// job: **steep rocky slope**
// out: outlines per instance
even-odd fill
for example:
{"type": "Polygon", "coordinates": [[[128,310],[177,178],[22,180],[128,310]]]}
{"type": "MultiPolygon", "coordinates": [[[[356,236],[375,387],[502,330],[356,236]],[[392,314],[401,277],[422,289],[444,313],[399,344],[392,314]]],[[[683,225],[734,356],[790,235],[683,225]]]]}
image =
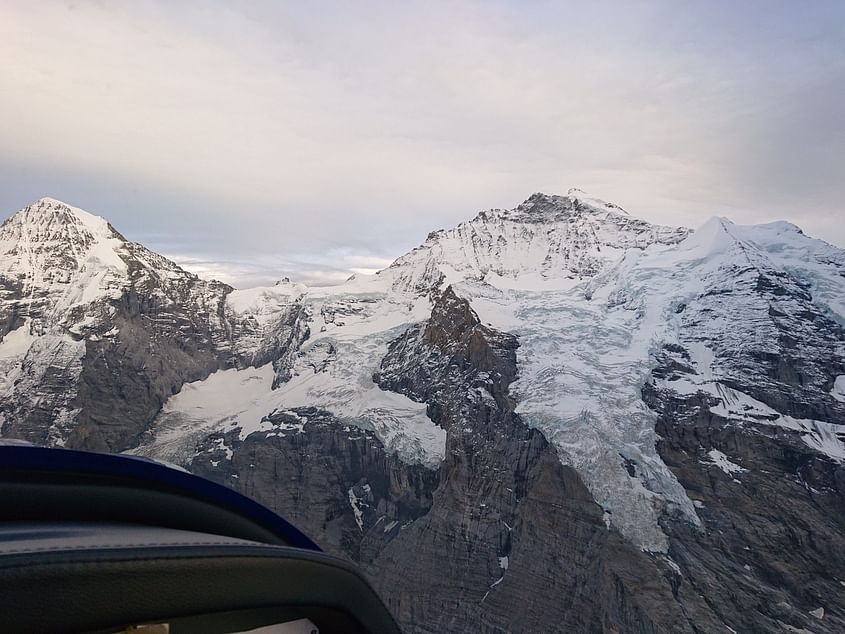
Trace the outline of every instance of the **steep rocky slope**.
{"type": "Polygon", "coordinates": [[[203,281],[164,258],[124,238],[103,219],[47,197],[13,215],[0,228],[0,327],[4,336],[0,346],[0,360],[6,384],[0,398],[0,423],[3,435],[54,445],[119,451],[135,445],[165,401],[188,381],[203,379],[219,368],[265,363],[284,353],[291,337],[284,327],[297,311],[286,300],[282,313],[271,319],[272,329],[261,329],[254,315],[235,312],[225,301],[233,289],[221,283],[203,281]]]}
{"type": "Polygon", "coordinates": [[[743,227],[715,218],[696,231],[652,225],[574,189],[566,197],[536,194],[515,209],[486,211],[453,229],[433,232],[422,245],[374,276],[356,278],[338,287],[310,289],[290,283],[241,291],[197,278],[123,238],[101,220],[47,198],[16,215],[0,228],[3,338],[2,434],[40,442],[135,452],[175,462],[256,497],[303,527],[327,548],[362,564],[407,631],[836,632],[845,628],[845,253],[785,223],[743,227]]]}

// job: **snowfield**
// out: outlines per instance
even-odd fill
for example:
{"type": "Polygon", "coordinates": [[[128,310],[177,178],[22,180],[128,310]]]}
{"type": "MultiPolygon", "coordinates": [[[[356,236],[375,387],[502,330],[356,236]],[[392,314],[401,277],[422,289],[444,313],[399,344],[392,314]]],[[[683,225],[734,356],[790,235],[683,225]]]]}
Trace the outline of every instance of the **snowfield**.
{"type": "MultiPolygon", "coordinates": [[[[291,378],[273,390],[274,371],[271,363],[258,368],[234,369],[218,371],[205,380],[184,386],[181,392],[170,399],[153,425],[155,439],[136,452],[180,463],[189,463],[197,440],[211,432],[239,428],[242,439],[254,431],[267,431],[261,421],[275,411],[310,406],[327,410],[345,422],[374,431],[389,451],[395,452],[406,461],[436,467],[445,455],[446,432],[428,418],[425,404],[415,402],[402,395],[382,390],[371,380],[387,350],[387,344],[411,325],[427,317],[429,305],[428,299],[410,300],[406,303],[389,301],[378,278],[366,278],[345,286],[311,289],[308,293],[284,295],[292,301],[303,301],[311,318],[308,323],[312,335],[301,347],[291,369],[291,378]]],[[[251,297],[237,307],[266,306],[263,301],[256,304],[252,297],[266,295],[266,289],[256,293],[237,292],[236,301],[251,297]]],[[[272,294],[272,302],[279,301],[280,295],[272,294]]]]}

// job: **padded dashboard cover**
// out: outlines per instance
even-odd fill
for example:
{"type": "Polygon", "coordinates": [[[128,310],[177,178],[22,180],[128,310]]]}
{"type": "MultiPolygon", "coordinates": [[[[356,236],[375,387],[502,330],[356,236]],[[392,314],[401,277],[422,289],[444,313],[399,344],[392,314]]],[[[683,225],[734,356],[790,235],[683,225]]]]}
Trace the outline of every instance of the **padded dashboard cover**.
{"type": "Polygon", "coordinates": [[[143,458],[15,445],[0,445],[0,611],[3,631],[36,632],[122,631],[131,624],[168,622],[171,632],[237,632],[289,619],[310,619],[321,632],[400,632],[388,610],[354,564],[322,553],[308,537],[267,508],[229,489],[179,470],[143,458]]]}

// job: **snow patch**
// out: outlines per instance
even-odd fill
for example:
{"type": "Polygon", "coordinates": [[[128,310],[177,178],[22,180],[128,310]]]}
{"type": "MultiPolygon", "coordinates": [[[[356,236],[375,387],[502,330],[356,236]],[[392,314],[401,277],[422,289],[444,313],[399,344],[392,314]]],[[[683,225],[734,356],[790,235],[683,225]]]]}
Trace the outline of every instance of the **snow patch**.
{"type": "Polygon", "coordinates": [[[363,498],[359,498],[356,494],[353,487],[348,489],[348,499],[353,511],[355,521],[361,531],[363,532],[363,513],[362,506],[368,506],[363,500],[363,498]]]}
{"type": "Polygon", "coordinates": [[[707,454],[710,458],[711,462],[728,475],[731,476],[736,473],[741,473],[748,470],[729,460],[725,454],[718,450],[712,449],[707,454]]]}
{"type": "Polygon", "coordinates": [[[31,332],[28,324],[26,322],[16,329],[7,333],[0,342],[0,362],[10,360],[16,360],[24,356],[28,351],[36,338],[31,332]]]}
{"type": "Polygon", "coordinates": [[[845,462],[845,435],[840,425],[809,419],[798,419],[781,413],[744,393],[715,382],[715,384],[701,386],[720,398],[720,404],[710,407],[710,411],[725,418],[759,424],[777,426],[800,433],[800,437],[806,445],[838,462],[845,462]]]}
{"type": "Polygon", "coordinates": [[[185,384],[179,392],[167,400],[152,425],[154,439],[127,453],[137,454],[166,459],[177,464],[188,464],[196,452],[198,442],[211,433],[228,429],[236,425],[258,428],[262,419],[270,410],[265,410],[261,403],[263,398],[270,393],[274,374],[271,363],[258,368],[220,370],[211,374],[207,379],[185,384]]]}
{"type": "Polygon", "coordinates": [[[225,458],[227,461],[231,461],[233,456],[233,450],[225,443],[225,439],[221,437],[215,439],[215,442],[213,446],[213,450],[221,450],[225,451],[225,458]]]}
{"type": "Polygon", "coordinates": [[[837,400],[841,402],[845,402],[845,375],[838,375],[835,380],[831,392],[831,396],[837,400]]]}

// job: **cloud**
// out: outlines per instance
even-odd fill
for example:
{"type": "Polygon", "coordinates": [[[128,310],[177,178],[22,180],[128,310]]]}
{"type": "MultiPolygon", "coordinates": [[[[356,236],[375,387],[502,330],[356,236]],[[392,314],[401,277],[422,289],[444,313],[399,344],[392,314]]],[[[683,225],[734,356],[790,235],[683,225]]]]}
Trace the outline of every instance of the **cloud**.
{"type": "Polygon", "coordinates": [[[841,115],[845,94],[845,4],[818,2],[803,6],[767,2],[678,4],[658,2],[580,3],[293,3],[70,3],[6,2],[0,40],[0,202],[8,213],[47,192],[108,217],[124,233],[157,249],[203,260],[211,253],[239,279],[274,279],[264,261],[319,279],[380,266],[342,261],[352,253],[387,261],[420,242],[431,229],[454,225],[482,208],[512,206],[536,191],[562,192],[577,185],[653,221],[697,225],[708,215],[725,214],[742,223],[786,217],[808,230],[844,245],[845,133],[841,115]]]}
{"type": "Polygon", "coordinates": [[[290,259],[272,256],[252,256],[242,259],[222,258],[217,254],[200,255],[196,254],[163,253],[170,259],[182,267],[205,279],[217,279],[238,288],[271,285],[281,279],[286,277],[310,286],[322,286],[340,284],[354,274],[371,275],[391,264],[393,260],[369,255],[353,254],[329,254],[322,258],[305,255],[298,259],[290,259]]]}

